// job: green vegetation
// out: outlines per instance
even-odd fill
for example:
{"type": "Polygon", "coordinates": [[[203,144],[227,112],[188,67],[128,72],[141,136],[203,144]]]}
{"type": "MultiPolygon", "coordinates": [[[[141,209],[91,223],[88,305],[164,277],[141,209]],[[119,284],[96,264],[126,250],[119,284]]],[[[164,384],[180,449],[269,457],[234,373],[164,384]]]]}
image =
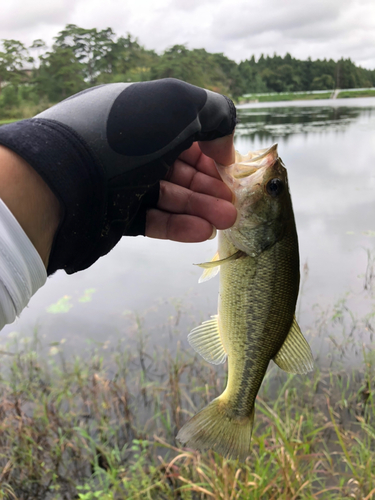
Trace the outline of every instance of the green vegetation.
{"type": "Polygon", "coordinates": [[[375,86],[375,70],[369,70],[358,67],[349,59],[304,61],[293,58],[290,54],[261,57],[256,61],[254,56],[238,64],[221,53],[210,53],[203,49],[189,49],[183,45],[176,45],[167,49],[161,54],[146,49],[131,35],[117,37],[111,28],[100,30],[83,28],[70,24],[57,34],[52,47],[48,48],[42,40],[35,40],[29,48],[18,40],[3,40],[0,46],[0,119],[30,117],[54,103],[93,85],[124,81],[143,81],[168,77],[178,78],[203,87],[226,94],[236,100],[245,94],[274,92],[278,93],[309,92],[315,90],[331,91],[335,88],[369,88],[375,86]]]}
{"type": "Polygon", "coordinates": [[[365,89],[361,90],[356,90],[344,91],[340,92],[339,91],[338,98],[342,98],[363,97],[375,97],[375,89],[365,89]]]}
{"type": "MultiPolygon", "coordinates": [[[[107,499],[178,499],[187,500],[216,499],[230,500],[267,499],[304,500],[353,498],[371,500],[375,494],[375,359],[371,338],[374,331],[374,310],[361,321],[350,312],[344,298],[330,311],[322,312],[308,338],[325,345],[315,371],[307,376],[286,374],[274,366],[269,370],[257,399],[251,454],[245,463],[228,460],[212,452],[202,454],[176,446],[174,436],[188,418],[222,392],[225,382],[225,369],[212,367],[191,352],[178,349],[175,354],[147,345],[140,318],[134,317],[130,331],[138,330],[138,349],[130,349],[123,340],[116,345],[98,345],[81,357],[67,358],[63,343],[52,343],[46,352],[37,336],[21,339],[16,335],[1,347],[0,452],[0,498],[24,500],[78,498],[82,500],[107,499]],[[342,364],[359,349],[358,368],[349,369],[342,364]]],[[[372,290],[373,278],[366,272],[365,289],[372,290]]]]}
{"type": "MultiPolygon", "coordinates": [[[[251,102],[272,102],[283,101],[308,100],[329,99],[332,95],[332,91],[327,92],[317,91],[311,91],[306,93],[300,92],[295,92],[287,93],[283,92],[279,93],[252,93],[244,95],[239,101],[239,104],[251,102]]],[[[367,88],[369,89],[362,89],[358,90],[352,89],[338,92],[336,99],[337,98],[345,98],[368,97],[375,97],[375,89],[367,88]]]]}
{"type": "Polygon", "coordinates": [[[298,92],[292,93],[282,93],[274,94],[276,93],[266,94],[247,94],[238,102],[242,103],[249,102],[272,102],[283,101],[306,100],[329,99],[332,94],[331,90],[330,92],[310,93],[302,93],[298,92]]]}
{"type": "Polygon", "coordinates": [[[16,119],[6,119],[4,120],[0,120],[0,125],[13,122],[14,121],[16,121],[16,119]]]}

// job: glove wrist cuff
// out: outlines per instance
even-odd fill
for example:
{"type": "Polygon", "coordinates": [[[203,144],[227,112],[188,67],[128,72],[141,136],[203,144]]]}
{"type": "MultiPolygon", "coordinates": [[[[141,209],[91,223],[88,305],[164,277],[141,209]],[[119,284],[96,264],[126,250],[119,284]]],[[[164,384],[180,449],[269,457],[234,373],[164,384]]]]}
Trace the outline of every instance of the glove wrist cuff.
{"type": "Polygon", "coordinates": [[[103,169],[94,154],[78,134],[69,127],[53,120],[37,119],[25,120],[0,127],[0,144],[4,145],[26,160],[43,179],[61,203],[62,214],[60,223],[55,235],[51,252],[47,271],[49,275],[62,268],[69,274],[87,268],[98,258],[93,250],[99,243],[106,210],[106,182],[103,169]]]}

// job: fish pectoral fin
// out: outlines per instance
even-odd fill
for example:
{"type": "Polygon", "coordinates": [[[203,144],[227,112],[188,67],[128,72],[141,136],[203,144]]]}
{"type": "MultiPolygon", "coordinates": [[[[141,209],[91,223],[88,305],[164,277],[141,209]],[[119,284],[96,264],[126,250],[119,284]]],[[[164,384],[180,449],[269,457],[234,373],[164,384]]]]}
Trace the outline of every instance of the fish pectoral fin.
{"type": "Polygon", "coordinates": [[[313,365],[314,365],[312,353],[308,343],[301,332],[301,331],[295,317],[294,317],[292,325],[288,334],[282,346],[279,351],[273,359],[273,360],[280,368],[289,373],[305,374],[313,370],[313,365]]]}
{"type": "Polygon", "coordinates": [[[199,264],[194,264],[205,269],[199,280],[199,283],[207,281],[215,276],[219,271],[219,267],[224,264],[233,260],[235,260],[245,255],[245,253],[240,250],[229,256],[220,260],[218,251],[214,256],[210,262],[201,263],[199,264]]]}
{"type": "Polygon", "coordinates": [[[201,283],[207,281],[216,276],[219,272],[219,267],[220,266],[209,269],[205,269],[200,277],[198,281],[198,283],[201,283]]]}
{"type": "Polygon", "coordinates": [[[217,261],[219,261],[219,254],[217,251],[216,253],[210,262],[202,264],[195,264],[201,267],[204,267],[205,269],[202,274],[198,281],[200,283],[204,282],[209,280],[218,274],[220,268],[220,264],[217,264],[217,261]]]}
{"type": "Polygon", "coordinates": [[[199,326],[195,328],[189,333],[188,338],[189,343],[194,349],[198,353],[208,362],[216,365],[224,363],[227,357],[220,335],[218,323],[218,315],[213,315],[210,320],[204,322],[199,326]]]}

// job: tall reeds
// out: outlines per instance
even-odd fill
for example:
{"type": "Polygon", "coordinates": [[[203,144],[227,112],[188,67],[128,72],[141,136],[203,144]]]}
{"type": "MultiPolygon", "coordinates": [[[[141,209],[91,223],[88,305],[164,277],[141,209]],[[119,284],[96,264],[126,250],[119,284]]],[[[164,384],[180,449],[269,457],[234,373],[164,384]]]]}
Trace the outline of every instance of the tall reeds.
{"type": "MultiPolygon", "coordinates": [[[[225,384],[224,373],[181,349],[171,356],[170,351],[148,347],[143,340],[136,352],[114,346],[110,353],[97,346],[80,357],[66,358],[62,346],[54,345],[47,354],[36,337],[25,342],[14,341],[2,350],[0,416],[0,498],[5,499],[176,499],[302,499],[375,498],[375,446],[374,357],[368,345],[363,347],[362,368],[349,370],[323,365],[309,376],[289,376],[273,366],[268,372],[257,400],[251,454],[245,463],[230,461],[212,452],[203,454],[176,446],[174,438],[177,431],[190,416],[221,392],[225,384]]],[[[330,347],[340,359],[342,346],[337,339],[330,347]]]]}

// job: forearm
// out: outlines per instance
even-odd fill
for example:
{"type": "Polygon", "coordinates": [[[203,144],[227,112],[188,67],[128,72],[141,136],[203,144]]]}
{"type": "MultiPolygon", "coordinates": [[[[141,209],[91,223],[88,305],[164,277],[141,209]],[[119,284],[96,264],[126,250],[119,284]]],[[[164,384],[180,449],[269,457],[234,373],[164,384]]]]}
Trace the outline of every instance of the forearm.
{"type": "Polygon", "coordinates": [[[54,236],[60,220],[60,208],[58,200],[44,181],[25,160],[7,148],[0,146],[0,197],[4,202],[17,220],[28,237],[38,252],[46,268],[47,266],[54,236]]]}

